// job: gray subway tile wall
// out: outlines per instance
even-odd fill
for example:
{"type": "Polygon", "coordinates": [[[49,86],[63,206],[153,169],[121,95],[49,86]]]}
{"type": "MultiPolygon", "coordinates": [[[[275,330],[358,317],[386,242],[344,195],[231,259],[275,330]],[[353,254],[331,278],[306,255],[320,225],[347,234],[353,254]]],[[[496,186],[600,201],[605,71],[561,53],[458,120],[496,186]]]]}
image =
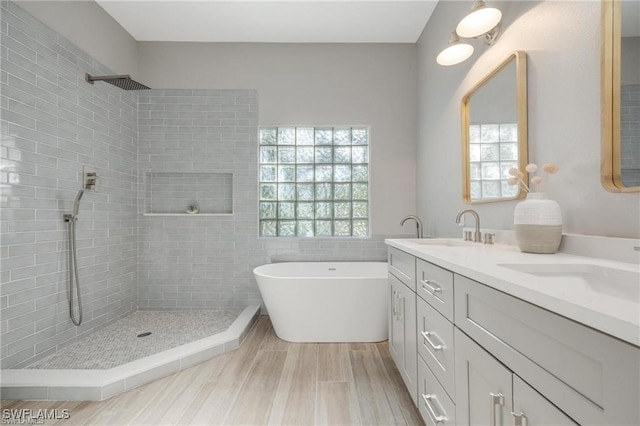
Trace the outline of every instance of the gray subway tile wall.
{"type": "Polygon", "coordinates": [[[233,199],[232,195],[233,181],[233,174],[215,172],[193,173],[154,172],[156,173],[146,173],[143,177],[143,184],[145,188],[145,214],[233,214],[233,199]]]}
{"type": "Polygon", "coordinates": [[[258,94],[256,90],[158,90],[127,92],[104,83],[86,84],[83,73],[102,74],[113,73],[13,3],[2,0],[0,127],[2,132],[1,160],[5,166],[0,177],[2,188],[0,227],[1,260],[0,315],[2,368],[21,367],[54,352],[59,348],[138,309],[194,309],[224,307],[242,307],[262,301],[252,273],[253,268],[267,262],[295,261],[386,261],[385,239],[394,235],[374,235],[370,238],[258,238],[257,164],[258,94]],[[222,190],[224,202],[232,204],[232,214],[215,216],[201,215],[147,215],[148,197],[145,176],[150,173],[175,173],[179,176],[233,176],[228,181],[232,188],[231,198],[222,190]],[[78,329],[70,323],[68,313],[67,230],[61,216],[71,211],[74,198],[80,187],[84,165],[98,169],[98,189],[83,196],[78,224],[78,249],[85,321],[78,329]]]}
{"type": "Polygon", "coordinates": [[[110,71],[11,2],[1,2],[2,84],[1,88],[2,158],[1,185],[2,309],[0,313],[2,328],[2,368],[24,365],[53,352],[59,347],[136,310],[137,257],[137,95],[105,84],[88,85],[84,80],[84,73],[103,74],[110,71]],[[98,192],[87,192],[83,198],[77,224],[79,269],[82,288],[84,322],[81,327],[74,327],[68,318],[68,239],[63,214],[71,211],[74,198],[82,185],[82,171],[85,164],[99,170],[98,192]]]}
{"type": "MultiPolygon", "coordinates": [[[[194,200],[203,207],[202,214],[186,214],[186,200],[174,200],[185,204],[182,216],[141,216],[139,242],[139,282],[138,305],[140,309],[187,309],[198,308],[243,307],[261,300],[252,276],[251,267],[254,263],[251,248],[239,249],[238,244],[247,243],[251,237],[257,235],[257,147],[258,99],[256,90],[149,90],[139,96],[139,168],[141,187],[139,193],[148,197],[140,208],[141,215],[151,206],[157,206],[154,196],[163,196],[149,176],[161,176],[167,190],[171,191],[170,185],[184,185],[183,192],[189,192],[200,187],[213,177],[231,175],[229,184],[233,186],[231,197],[233,215],[204,216],[224,209],[225,198],[214,204],[209,203],[208,194],[199,191],[199,198],[194,200]],[[191,173],[189,182],[183,183],[181,176],[191,173]]],[[[264,263],[264,256],[260,256],[258,263],[264,263]]]]}
{"type": "Polygon", "coordinates": [[[627,187],[640,186],[640,85],[622,85],[620,94],[621,100],[621,163],[622,181],[627,187]]]}

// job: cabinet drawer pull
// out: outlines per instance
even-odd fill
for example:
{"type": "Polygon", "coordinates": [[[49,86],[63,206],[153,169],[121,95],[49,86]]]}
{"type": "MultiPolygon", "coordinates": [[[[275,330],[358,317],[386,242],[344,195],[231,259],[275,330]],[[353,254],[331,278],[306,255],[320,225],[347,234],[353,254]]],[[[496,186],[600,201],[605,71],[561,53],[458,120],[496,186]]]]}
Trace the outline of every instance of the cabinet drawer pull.
{"type": "Polygon", "coordinates": [[[435,281],[429,280],[420,280],[423,290],[424,290],[433,294],[436,293],[442,293],[442,287],[438,285],[435,281]]]}
{"type": "Polygon", "coordinates": [[[504,405],[504,396],[500,393],[496,394],[492,393],[489,393],[490,397],[490,421],[489,425],[492,426],[496,426],[496,417],[495,413],[496,405],[500,406],[504,405]]]}
{"type": "Polygon", "coordinates": [[[438,335],[437,334],[433,332],[421,331],[421,333],[425,341],[428,342],[432,349],[436,351],[440,351],[445,349],[445,345],[443,344],[437,344],[432,341],[430,337],[432,336],[436,338],[441,342],[442,342],[438,335]]]}
{"type": "Polygon", "coordinates": [[[512,418],[512,426],[528,426],[528,420],[525,414],[521,412],[520,414],[516,414],[515,412],[511,412],[512,418]]]}
{"type": "Polygon", "coordinates": [[[436,424],[443,423],[448,420],[445,411],[439,402],[435,394],[421,394],[422,398],[424,399],[425,405],[436,424]],[[439,410],[442,414],[438,415],[435,410],[430,401],[434,401],[438,406],[439,410]]]}

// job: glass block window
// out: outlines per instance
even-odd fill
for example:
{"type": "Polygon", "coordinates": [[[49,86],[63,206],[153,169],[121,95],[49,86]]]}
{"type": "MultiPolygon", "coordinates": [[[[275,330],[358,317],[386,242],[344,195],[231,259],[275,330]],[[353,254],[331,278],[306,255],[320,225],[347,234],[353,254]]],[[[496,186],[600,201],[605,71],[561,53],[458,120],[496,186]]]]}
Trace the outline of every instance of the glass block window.
{"type": "Polygon", "coordinates": [[[267,237],[351,237],[364,237],[369,235],[369,130],[363,127],[269,127],[259,129],[259,221],[260,236],[267,237]]]}
{"type": "Polygon", "coordinates": [[[508,170],[513,167],[518,168],[518,132],[516,123],[505,123],[503,124],[482,124],[469,126],[470,146],[470,192],[472,200],[477,200],[493,198],[503,198],[516,197],[519,187],[507,185],[509,177],[508,170]]]}

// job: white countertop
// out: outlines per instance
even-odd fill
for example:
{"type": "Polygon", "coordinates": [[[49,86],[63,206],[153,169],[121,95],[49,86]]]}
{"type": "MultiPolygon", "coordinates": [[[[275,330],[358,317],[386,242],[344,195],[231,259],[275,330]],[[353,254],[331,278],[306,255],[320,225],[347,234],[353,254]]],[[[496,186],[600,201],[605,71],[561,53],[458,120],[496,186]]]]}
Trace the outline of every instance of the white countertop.
{"type": "Polygon", "coordinates": [[[640,291],[635,291],[630,300],[589,290],[572,290],[562,278],[552,277],[542,277],[500,266],[502,264],[592,265],[626,271],[637,274],[637,284],[640,289],[640,265],[560,253],[548,255],[523,253],[515,246],[468,243],[453,239],[446,239],[440,241],[451,241],[458,245],[421,245],[410,239],[386,239],[386,243],[391,246],[446,269],[583,324],[640,347],[640,297],[635,297],[640,291]]]}

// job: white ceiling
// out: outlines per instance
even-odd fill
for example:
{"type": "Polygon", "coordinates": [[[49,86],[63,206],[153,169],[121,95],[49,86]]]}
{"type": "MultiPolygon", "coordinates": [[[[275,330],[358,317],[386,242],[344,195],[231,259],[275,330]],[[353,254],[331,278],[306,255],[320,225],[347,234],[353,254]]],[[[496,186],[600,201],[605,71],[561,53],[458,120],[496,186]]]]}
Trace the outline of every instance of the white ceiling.
{"type": "Polygon", "coordinates": [[[138,41],[242,42],[308,43],[413,43],[417,41],[438,0],[390,1],[334,0],[291,0],[281,1],[259,0],[250,1],[236,0],[97,0],[95,1],[138,41]]]}

